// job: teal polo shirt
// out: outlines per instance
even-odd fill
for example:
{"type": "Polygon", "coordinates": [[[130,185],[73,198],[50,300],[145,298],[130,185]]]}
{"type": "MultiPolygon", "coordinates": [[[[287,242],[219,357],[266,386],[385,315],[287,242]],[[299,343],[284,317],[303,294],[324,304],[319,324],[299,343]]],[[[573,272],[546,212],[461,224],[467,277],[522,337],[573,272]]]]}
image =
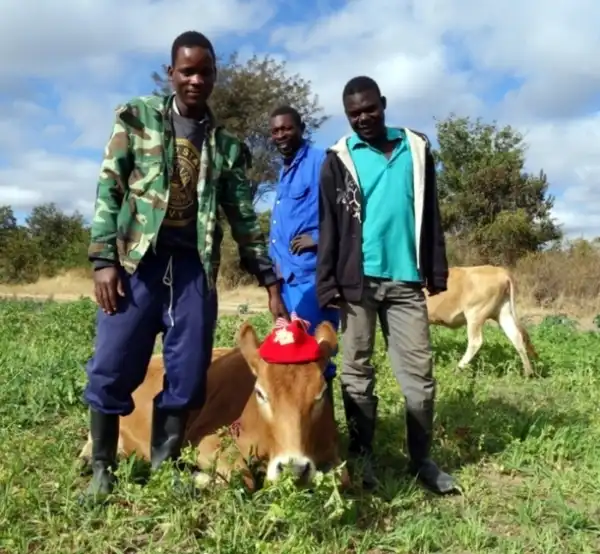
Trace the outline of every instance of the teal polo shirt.
{"type": "Polygon", "coordinates": [[[363,198],[363,228],[362,245],[364,274],[369,277],[381,278],[407,282],[420,282],[421,278],[417,266],[415,242],[415,228],[413,170],[412,156],[409,142],[404,131],[400,129],[387,128],[388,140],[399,140],[389,159],[380,151],[372,147],[354,134],[347,139],[347,145],[356,169],[363,198]]]}

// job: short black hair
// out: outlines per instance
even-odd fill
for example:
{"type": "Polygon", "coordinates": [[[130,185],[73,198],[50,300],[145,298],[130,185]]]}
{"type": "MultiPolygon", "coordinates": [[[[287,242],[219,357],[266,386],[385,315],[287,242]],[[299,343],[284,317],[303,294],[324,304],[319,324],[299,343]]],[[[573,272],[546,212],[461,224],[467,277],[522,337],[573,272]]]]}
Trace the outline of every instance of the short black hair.
{"type": "Polygon", "coordinates": [[[349,80],[344,87],[342,97],[345,98],[348,96],[359,93],[370,91],[374,91],[381,97],[380,89],[378,85],[375,80],[367,76],[358,76],[349,80]]]}
{"type": "Polygon", "coordinates": [[[301,115],[296,109],[291,106],[287,105],[281,105],[273,110],[270,115],[270,119],[271,119],[277,116],[285,115],[289,115],[293,118],[294,122],[297,126],[301,128],[303,124],[301,115]]]}
{"type": "Polygon", "coordinates": [[[209,39],[202,33],[195,31],[187,31],[177,36],[172,45],[171,54],[171,64],[174,66],[177,54],[180,48],[185,47],[189,48],[198,47],[203,48],[209,51],[216,63],[216,57],[213,45],[209,39]]]}

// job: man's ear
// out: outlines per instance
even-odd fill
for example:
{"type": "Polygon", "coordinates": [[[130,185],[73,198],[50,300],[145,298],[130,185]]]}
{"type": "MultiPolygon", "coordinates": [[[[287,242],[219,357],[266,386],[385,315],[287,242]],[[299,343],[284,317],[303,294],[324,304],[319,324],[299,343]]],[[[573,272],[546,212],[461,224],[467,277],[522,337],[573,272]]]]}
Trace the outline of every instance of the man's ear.
{"type": "Polygon", "coordinates": [[[256,376],[261,359],[258,353],[259,343],[255,330],[250,322],[246,321],[242,325],[239,330],[237,338],[237,343],[244,358],[252,371],[256,376]]]}
{"type": "Polygon", "coordinates": [[[321,353],[321,361],[324,362],[328,361],[331,356],[334,355],[338,345],[337,334],[335,329],[331,323],[327,321],[322,321],[315,330],[315,338],[319,345],[321,353]]]}

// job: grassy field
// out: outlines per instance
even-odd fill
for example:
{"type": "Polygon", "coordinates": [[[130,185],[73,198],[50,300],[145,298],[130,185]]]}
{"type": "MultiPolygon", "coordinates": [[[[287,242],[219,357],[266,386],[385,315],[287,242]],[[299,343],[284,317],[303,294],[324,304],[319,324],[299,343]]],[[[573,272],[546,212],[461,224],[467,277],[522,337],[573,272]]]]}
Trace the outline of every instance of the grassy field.
{"type": "MultiPolygon", "coordinates": [[[[525,382],[516,354],[496,328],[487,327],[483,349],[470,370],[460,373],[454,366],[466,347],[464,330],[453,332],[433,327],[436,368],[439,386],[434,458],[458,477],[464,489],[463,497],[437,498],[419,488],[405,474],[403,407],[397,384],[392,377],[380,336],[375,361],[379,369],[378,392],[382,400],[376,449],[384,486],[373,494],[341,497],[328,479],[310,492],[283,485],[259,491],[251,496],[236,488],[207,491],[197,498],[176,496],[168,487],[170,468],[166,467],[143,488],[136,481],[140,463],[123,462],[116,502],[104,508],[81,509],[76,497],[88,479],[81,476],[76,457],[85,441],[88,420],[80,398],[85,379],[83,365],[91,353],[94,330],[94,304],[86,300],[74,303],[0,301],[0,552],[69,554],[148,553],[362,553],[379,554],[388,553],[598,553],[600,545],[600,334],[579,331],[567,321],[551,317],[530,331],[541,358],[537,366],[543,377],[525,382]]],[[[231,346],[240,318],[221,317],[216,344],[231,346]]],[[[269,329],[268,317],[252,316],[261,336],[269,329]]],[[[346,439],[339,393],[336,389],[337,416],[346,439]]]]}

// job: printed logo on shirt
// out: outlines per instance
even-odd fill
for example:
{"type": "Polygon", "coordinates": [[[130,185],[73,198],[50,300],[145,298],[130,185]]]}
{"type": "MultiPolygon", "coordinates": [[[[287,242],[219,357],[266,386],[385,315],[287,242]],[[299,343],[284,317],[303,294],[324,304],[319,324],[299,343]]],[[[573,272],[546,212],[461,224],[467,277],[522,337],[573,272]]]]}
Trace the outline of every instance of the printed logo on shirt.
{"type": "Polygon", "coordinates": [[[200,171],[200,154],[194,145],[185,138],[176,138],[175,155],[173,177],[170,184],[170,193],[168,207],[164,222],[165,226],[176,227],[182,227],[188,225],[196,217],[197,184],[200,171]]]}

